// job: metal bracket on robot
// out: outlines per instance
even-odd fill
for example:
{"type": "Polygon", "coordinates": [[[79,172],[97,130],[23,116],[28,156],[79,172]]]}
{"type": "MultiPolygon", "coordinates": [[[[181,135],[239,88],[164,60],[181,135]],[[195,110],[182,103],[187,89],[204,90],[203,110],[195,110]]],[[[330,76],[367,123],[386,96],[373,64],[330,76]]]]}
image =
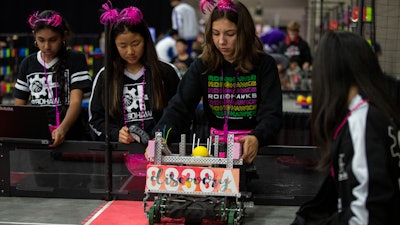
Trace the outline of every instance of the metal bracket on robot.
{"type": "Polygon", "coordinates": [[[155,140],[149,140],[148,145],[147,153],[150,160],[151,161],[158,165],[161,164],[177,164],[200,165],[226,165],[226,168],[233,168],[233,165],[243,165],[243,161],[241,158],[242,150],[242,146],[240,143],[234,142],[234,134],[228,134],[228,138],[226,150],[226,158],[218,157],[218,151],[221,147],[218,141],[218,136],[215,136],[211,145],[213,149],[209,151],[214,153],[208,157],[204,157],[186,156],[186,138],[185,134],[181,134],[181,141],[179,144],[179,154],[172,154],[167,145],[163,141],[161,132],[156,132],[156,136],[155,140]]]}

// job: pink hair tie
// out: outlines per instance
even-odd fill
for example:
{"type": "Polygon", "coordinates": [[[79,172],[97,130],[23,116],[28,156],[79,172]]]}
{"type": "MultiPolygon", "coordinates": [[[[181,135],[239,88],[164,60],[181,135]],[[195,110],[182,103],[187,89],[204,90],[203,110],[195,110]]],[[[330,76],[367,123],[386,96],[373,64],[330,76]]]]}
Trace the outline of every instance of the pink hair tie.
{"type": "Polygon", "coordinates": [[[216,0],[201,0],[200,3],[200,9],[203,14],[207,13],[206,12],[206,11],[211,12],[213,7],[216,5],[216,0]]]}
{"type": "Polygon", "coordinates": [[[105,11],[100,17],[100,23],[104,25],[109,24],[115,24],[117,21],[119,17],[119,13],[118,10],[114,9],[112,9],[112,4],[109,0],[108,2],[103,4],[102,7],[105,11]]]}
{"type": "Polygon", "coordinates": [[[120,12],[120,17],[118,20],[118,22],[125,22],[129,24],[130,25],[135,25],[141,22],[143,18],[143,16],[142,12],[137,8],[132,6],[124,9],[120,12]]]}

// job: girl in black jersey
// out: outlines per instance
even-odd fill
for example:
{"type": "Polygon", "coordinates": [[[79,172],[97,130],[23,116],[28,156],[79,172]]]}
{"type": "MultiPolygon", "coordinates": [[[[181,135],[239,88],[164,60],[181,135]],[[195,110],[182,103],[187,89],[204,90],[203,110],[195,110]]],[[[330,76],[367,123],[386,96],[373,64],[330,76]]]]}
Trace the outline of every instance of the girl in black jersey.
{"type": "Polygon", "coordinates": [[[293,225],[332,224],[363,224],[399,224],[400,200],[400,182],[399,115],[388,92],[387,80],[382,71],[371,46],[359,35],[344,31],[329,31],[320,40],[314,62],[314,74],[312,82],[312,131],[315,142],[321,151],[321,160],[318,168],[326,170],[327,176],[315,198],[301,206],[293,225]]]}
{"type": "Polygon", "coordinates": [[[272,143],[281,126],[282,112],[282,93],[275,60],[264,52],[264,48],[255,31],[254,22],[247,8],[242,2],[229,0],[211,1],[202,0],[199,7],[204,11],[208,9],[211,11],[205,28],[205,41],[202,54],[192,63],[183,77],[176,94],[167,107],[162,118],[153,131],[161,130],[165,127],[171,130],[168,140],[179,141],[180,133],[187,133],[199,102],[202,101],[209,131],[212,127],[222,132],[225,137],[228,131],[239,130],[249,133],[238,141],[243,144],[243,160],[247,163],[251,163],[257,155],[259,147],[272,143]]]}
{"type": "Polygon", "coordinates": [[[30,99],[30,104],[49,107],[50,128],[54,142],[50,145],[53,147],[60,145],[66,139],[82,139],[82,126],[78,126],[77,122],[81,112],[81,105],[84,92],[90,91],[91,85],[91,78],[87,66],[86,59],[83,53],[72,51],[68,49],[67,41],[70,33],[67,23],[60,13],[50,10],[46,10],[42,12],[36,12],[29,17],[28,21],[33,33],[35,41],[35,45],[39,48],[39,51],[28,56],[21,63],[14,92],[15,101],[15,105],[26,105],[30,99]]]}
{"type": "Polygon", "coordinates": [[[159,61],[152,38],[149,31],[149,28],[143,18],[142,12],[138,8],[131,6],[121,10],[113,9],[108,5],[104,3],[103,7],[105,11],[101,16],[101,23],[109,25],[109,33],[106,34],[107,43],[110,43],[106,47],[106,55],[109,59],[106,66],[108,71],[106,75],[104,68],[100,70],[95,79],[89,105],[89,122],[94,140],[104,140],[105,136],[105,110],[109,111],[109,122],[110,140],[128,144],[135,141],[134,137],[129,133],[129,127],[134,125],[147,132],[151,131],[161,115],[170,98],[175,94],[179,81],[180,81],[177,70],[170,64],[159,61]],[[105,109],[104,82],[105,76],[108,76],[109,107],[105,109]]]}

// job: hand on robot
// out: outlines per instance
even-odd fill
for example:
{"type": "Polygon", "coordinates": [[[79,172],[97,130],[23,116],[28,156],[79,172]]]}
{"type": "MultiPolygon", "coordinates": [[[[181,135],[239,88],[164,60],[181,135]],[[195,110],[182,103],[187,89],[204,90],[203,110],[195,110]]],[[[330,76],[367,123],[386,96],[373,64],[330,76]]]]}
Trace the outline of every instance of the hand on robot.
{"type": "Polygon", "coordinates": [[[242,159],[247,163],[251,163],[257,155],[259,144],[257,137],[253,135],[247,135],[242,138],[238,140],[238,142],[243,144],[243,150],[242,159]]]}
{"type": "MultiPolygon", "coordinates": [[[[148,145],[145,150],[145,151],[144,155],[148,162],[149,160],[150,162],[150,159],[148,155],[148,147],[149,149],[148,145]]],[[[154,139],[153,138],[153,140],[154,140],[154,139]]]]}
{"type": "MultiPolygon", "coordinates": [[[[147,144],[147,147],[146,147],[144,155],[148,162],[149,160],[150,162],[150,156],[149,158],[148,151],[149,147],[147,144]]],[[[165,140],[163,137],[162,140],[163,144],[165,141],[165,140]]],[[[155,138],[151,139],[154,140],[155,140],[155,138]]]]}

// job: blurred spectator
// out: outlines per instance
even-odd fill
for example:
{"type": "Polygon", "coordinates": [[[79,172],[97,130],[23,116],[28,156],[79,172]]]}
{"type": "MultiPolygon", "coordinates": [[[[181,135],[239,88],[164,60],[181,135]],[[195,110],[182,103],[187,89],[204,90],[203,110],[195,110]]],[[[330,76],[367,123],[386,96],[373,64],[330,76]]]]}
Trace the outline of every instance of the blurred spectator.
{"type": "Polygon", "coordinates": [[[307,42],[300,37],[299,32],[300,28],[300,24],[296,21],[292,21],[288,23],[287,28],[287,35],[284,42],[281,43],[279,47],[278,52],[287,56],[289,59],[294,56],[299,56],[299,66],[304,70],[309,70],[309,68],[312,62],[312,58],[309,46],[307,42]]]}
{"type": "Polygon", "coordinates": [[[199,56],[202,52],[203,51],[202,42],[196,41],[192,43],[192,52],[191,54],[192,58],[195,58],[199,56]]]}
{"type": "Polygon", "coordinates": [[[171,19],[172,19],[172,28],[177,30],[180,38],[185,39],[188,43],[188,51],[187,49],[188,54],[191,54],[192,48],[192,44],[196,39],[199,32],[199,23],[197,18],[195,9],[190,5],[179,0],[171,0],[171,6],[173,7],[171,19]]]}
{"type": "Polygon", "coordinates": [[[203,51],[204,35],[203,31],[202,33],[201,31],[197,36],[196,40],[192,43],[192,51],[190,55],[193,59],[197,58],[203,51]]]}
{"type": "Polygon", "coordinates": [[[171,63],[175,65],[178,69],[182,76],[186,72],[191,63],[194,61],[193,59],[187,52],[188,45],[186,40],[182,38],[180,38],[176,40],[176,46],[177,54],[171,61],[171,63]]]}
{"type": "Polygon", "coordinates": [[[261,32],[260,38],[262,42],[264,45],[265,51],[268,53],[276,53],[278,50],[280,43],[284,41],[286,36],[284,32],[282,30],[275,28],[271,28],[270,26],[266,26],[263,30],[264,30],[262,34],[261,32]]]}
{"type": "Polygon", "coordinates": [[[173,57],[175,57],[177,53],[175,43],[176,45],[176,40],[179,38],[178,31],[173,29],[171,29],[167,31],[167,32],[157,43],[155,47],[156,47],[157,54],[160,60],[167,62],[171,61],[173,57]]]}
{"type": "Polygon", "coordinates": [[[286,70],[284,79],[285,81],[284,89],[294,90],[299,90],[301,87],[301,80],[303,76],[303,70],[300,68],[299,63],[299,58],[298,56],[294,56],[290,58],[290,62],[288,67],[286,70]]]}
{"type": "Polygon", "coordinates": [[[284,77],[285,79],[285,72],[289,65],[289,60],[285,55],[276,53],[271,53],[268,55],[271,55],[274,59],[277,65],[278,72],[281,84],[281,87],[284,88],[285,84],[286,83],[284,77]]]}

